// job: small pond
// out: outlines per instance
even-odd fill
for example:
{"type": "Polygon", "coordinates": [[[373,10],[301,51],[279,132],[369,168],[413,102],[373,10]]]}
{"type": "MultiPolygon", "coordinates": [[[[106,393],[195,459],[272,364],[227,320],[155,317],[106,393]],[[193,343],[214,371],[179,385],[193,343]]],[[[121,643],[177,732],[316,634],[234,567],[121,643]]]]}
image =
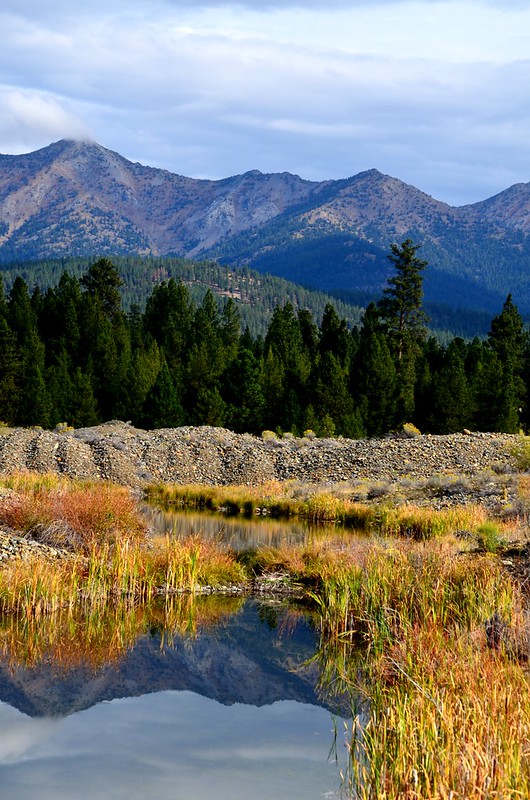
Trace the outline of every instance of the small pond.
{"type": "Polygon", "coordinates": [[[275,547],[306,544],[327,539],[337,541],[357,535],[353,530],[345,531],[340,525],[311,523],[307,521],[296,521],[276,520],[270,517],[255,515],[249,518],[211,513],[187,512],[163,509],[155,506],[147,506],[145,512],[152,530],[159,535],[171,535],[183,538],[192,534],[199,534],[208,539],[213,539],[236,550],[245,550],[264,546],[275,547]]]}
{"type": "Polygon", "coordinates": [[[283,602],[236,598],[202,597],[175,599],[172,607],[121,610],[114,618],[41,620],[32,628],[24,621],[0,620],[0,798],[4,800],[145,800],[317,800],[343,797],[340,771],[347,764],[348,705],[343,698],[331,698],[318,692],[318,665],[308,662],[315,653],[318,638],[312,618],[304,608],[283,602]]]}

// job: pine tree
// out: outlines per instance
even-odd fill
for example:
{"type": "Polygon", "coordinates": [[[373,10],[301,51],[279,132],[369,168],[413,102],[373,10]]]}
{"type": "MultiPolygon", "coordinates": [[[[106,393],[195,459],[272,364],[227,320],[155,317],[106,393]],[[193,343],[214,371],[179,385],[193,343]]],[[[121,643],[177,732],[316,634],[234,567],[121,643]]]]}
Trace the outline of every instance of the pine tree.
{"type": "MultiPolygon", "coordinates": [[[[91,289],[82,294],[79,317],[79,327],[82,334],[82,344],[78,365],[84,374],[89,375],[99,411],[103,418],[108,420],[116,417],[123,402],[123,389],[130,365],[131,349],[129,329],[127,317],[119,306],[119,293],[116,303],[102,300],[103,290],[91,289]]],[[[109,279],[111,289],[114,282],[109,279]]]]}
{"type": "Polygon", "coordinates": [[[325,308],[320,328],[319,351],[321,355],[328,353],[332,354],[344,367],[349,353],[349,346],[350,340],[345,320],[340,319],[333,305],[328,303],[325,308]]]}
{"type": "Polygon", "coordinates": [[[156,341],[152,340],[146,347],[139,343],[132,353],[129,366],[123,387],[123,399],[117,406],[117,418],[122,419],[130,419],[137,425],[144,424],[143,411],[147,397],[155,383],[161,368],[161,356],[156,341]]]}
{"type": "Polygon", "coordinates": [[[51,425],[53,426],[60,422],[67,422],[71,425],[76,397],[74,399],[74,389],[71,374],[71,366],[66,350],[63,348],[56,356],[53,363],[47,370],[46,382],[49,390],[52,408],[51,419],[51,425]]]}
{"type": "Polygon", "coordinates": [[[85,373],[79,368],[77,368],[74,376],[73,383],[72,416],[70,422],[75,427],[87,427],[95,425],[101,422],[101,418],[92,386],[90,375],[85,373]]]}
{"type": "Polygon", "coordinates": [[[229,298],[226,302],[221,313],[221,321],[220,328],[221,340],[224,350],[224,359],[225,365],[229,363],[238,356],[238,345],[240,337],[240,313],[233,299],[229,298]]]}
{"type": "Polygon", "coordinates": [[[147,396],[144,406],[143,417],[147,428],[158,428],[175,427],[183,423],[183,411],[165,359],[162,359],[161,368],[154,384],[147,396]]]}
{"type": "Polygon", "coordinates": [[[16,420],[17,424],[25,426],[37,425],[47,428],[50,424],[52,409],[51,399],[44,378],[44,346],[38,337],[36,331],[32,331],[24,343],[21,354],[20,400],[16,420]]]}
{"type": "Polygon", "coordinates": [[[237,357],[228,368],[224,378],[225,386],[224,396],[227,402],[227,425],[236,432],[247,432],[258,433],[265,428],[263,416],[265,402],[261,382],[261,364],[251,351],[241,347],[237,357]]]}
{"type": "Polygon", "coordinates": [[[465,346],[462,339],[454,339],[448,346],[443,365],[433,378],[433,403],[432,416],[433,420],[431,430],[435,433],[451,433],[460,431],[471,426],[474,412],[472,393],[469,384],[465,369],[465,346]]]}
{"type": "Polygon", "coordinates": [[[225,425],[226,415],[226,404],[223,399],[217,386],[211,386],[209,387],[201,387],[198,393],[195,405],[192,414],[192,423],[196,425],[207,425],[217,427],[221,427],[225,425]]]}
{"type": "Polygon", "coordinates": [[[319,330],[312,317],[311,312],[307,309],[300,309],[298,312],[298,324],[302,340],[303,348],[312,364],[318,354],[319,338],[319,330]]]}
{"type": "Polygon", "coordinates": [[[480,383],[478,387],[477,400],[481,427],[488,430],[512,433],[518,432],[525,399],[525,388],[522,376],[526,340],[521,317],[509,294],[500,314],[492,320],[488,341],[489,355],[482,370],[480,383]]]}
{"type": "Polygon", "coordinates": [[[170,371],[173,376],[182,368],[183,362],[190,347],[195,309],[185,285],[170,278],[169,283],[163,283],[155,287],[147,301],[143,320],[146,332],[150,333],[160,347],[164,350],[170,371]]]}
{"type": "Polygon", "coordinates": [[[287,303],[283,308],[278,307],[274,310],[264,343],[265,356],[264,361],[263,392],[265,399],[265,418],[267,427],[274,430],[278,428],[285,431],[295,430],[301,427],[303,410],[307,404],[307,390],[306,386],[311,370],[311,359],[304,345],[298,318],[291,303],[287,303]]]}
{"type": "Polygon", "coordinates": [[[341,365],[340,359],[327,350],[321,357],[312,376],[314,387],[312,398],[312,404],[321,423],[326,419],[333,421],[333,429],[335,433],[352,438],[360,438],[364,433],[359,415],[348,388],[348,373],[341,365]]]}
{"type": "Polygon", "coordinates": [[[395,368],[375,304],[371,303],[366,309],[362,322],[359,340],[359,346],[352,373],[353,394],[357,401],[366,432],[370,436],[379,436],[392,428],[395,420],[397,382],[395,368]]]}
{"type": "Polygon", "coordinates": [[[10,328],[16,336],[20,346],[24,346],[25,341],[34,334],[38,335],[37,332],[37,319],[34,311],[32,307],[27,284],[19,275],[15,280],[10,293],[7,312],[7,317],[10,328]]]}
{"type": "Polygon", "coordinates": [[[428,263],[415,256],[420,245],[415,245],[409,238],[400,245],[392,244],[389,259],[395,268],[395,275],[389,278],[378,305],[379,312],[385,325],[398,379],[398,423],[412,419],[414,411],[415,364],[420,350],[420,345],[426,334],[427,318],[422,308],[423,290],[423,280],[422,273],[428,263]]]}
{"type": "Polygon", "coordinates": [[[120,287],[123,286],[123,282],[116,268],[108,258],[102,258],[90,267],[87,273],[82,277],[80,282],[90,296],[98,300],[104,312],[107,316],[111,317],[117,314],[121,311],[121,302],[120,287]]]}
{"type": "Polygon", "coordinates": [[[0,315],[0,420],[9,423],[13,423],[17,416],[20,397],[20,356],[15,337],[8,325],[4,316],[0,315]]]}
{"type": "Polygon", "coordinates": [[[283,430],[291,429],[290,420],[287,420],[285,404],[286,390],[286,371],[279,357],[270,349],[264,357],[261,384],[261,388],[265,404],[263,415],[263,421],[264,429],[275,430],[279,427],[283,430]]]}

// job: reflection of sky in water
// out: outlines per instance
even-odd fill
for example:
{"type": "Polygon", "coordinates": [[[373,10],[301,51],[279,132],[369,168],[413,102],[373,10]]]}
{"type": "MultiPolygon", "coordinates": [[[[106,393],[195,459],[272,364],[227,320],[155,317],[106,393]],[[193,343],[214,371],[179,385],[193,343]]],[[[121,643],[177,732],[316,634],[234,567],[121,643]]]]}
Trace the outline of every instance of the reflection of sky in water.
{"type": "MultiPolygon", "coordinates": [[[[5,704],[0,704],[0,799],[5,800],[153,800],[306,800],[336,797],[340,782],[337,765],[328,755],[333,739],[333,719],[327,710],[286,700],[259,708],[240,704],[226,706],[187,691],[170,691],[101,703],[85,711],[59,719],[32,719],[5,704]]],[[[345,758],[347,749],[343,745],[343,723],[338,719],[340,757],[345,758]]]]}

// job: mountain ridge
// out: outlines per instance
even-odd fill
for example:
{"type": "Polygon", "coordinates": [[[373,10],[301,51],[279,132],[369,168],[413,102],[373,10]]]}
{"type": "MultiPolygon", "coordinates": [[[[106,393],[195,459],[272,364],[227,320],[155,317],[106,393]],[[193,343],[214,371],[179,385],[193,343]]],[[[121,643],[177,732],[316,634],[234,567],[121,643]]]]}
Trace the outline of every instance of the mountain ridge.
{"type": "Polygon", "coordinates": [[[0,156],[0,263],[73,256],[130,254],[214,259],[237,266],[246,266],[324,290],[357,290],[378,293],[389,275],[387,255],[391,243],[410,237],[422,245],[422,255],[429,261],[431,277],[426,273],[426,297],[436,302],[445,275],[457,284],[458,301],[464,302],[468,284],[472,296],[488,291],[500,295],[511,292],[523,307],[530,308],[530,183],[519,183],[479,203],[454,207],[374,168],[340,180],[310,181],[289,173],[263,173],[256,169],[220,180],[196,179],[133,162],[95,142],[60,140],[29,154],[0,156]]]}

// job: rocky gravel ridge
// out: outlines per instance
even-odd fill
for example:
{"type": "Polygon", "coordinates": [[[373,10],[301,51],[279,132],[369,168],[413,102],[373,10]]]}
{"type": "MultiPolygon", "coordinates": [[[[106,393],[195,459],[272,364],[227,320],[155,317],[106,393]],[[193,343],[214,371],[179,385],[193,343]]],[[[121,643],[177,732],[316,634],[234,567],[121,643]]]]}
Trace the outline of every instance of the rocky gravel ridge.
{"type": "MultiPolygon", "coordinates": [[[[217,485],[242,484],[255,485],[271,479],[297,481],[305,488],[313,484],[346,492],[353,499],[377,502],[385,496],[399,502],[427,503],[436,508],[470,502],[479,502],[497,514],[517,504],[517,482],[513,473],[515,466],[512,451],[518,437],[504,434],[472,433],[443,436],[393,437],[369,440],[272,438],[267,440],[247,434],[236,434],[225,429],[204,426],[145,431],[119,421],[112,421],[95,427],[66,431],[3,429],[0,435],[0,475],[26,470],[92,480],[108,480],[139,490],[148,483],[202,484],[217,485]]],[[[29,558],[37,552],[51,560],[67,557],[68,553],[5,529],[0,529],[0,563],[16,558],[29,558]]],[[[4,488],[2,495],[12,491],[4,488]]]]}
{"type": "Polygon", "coordinates": [[[518,437],[505,434],[473,433],[438,436],[425,435],[412,438],[393,437],[363,440],[286,438],[266,440],[247,434],[236,434],[225,429],[203,426],[144,431],[121,421],[113,421],[94,427],[61,432],[44,430],[6,429],[0,437],[0,474],[23,470],[56,473],[84,479],[102,479],[137,488],[152,482],[187,484],[200,483],[213,485],[256,484],[271,479],[311,482],[339,482],[364,479],[393,481],[408,478],[415,480],[446,473],[473,476],[490,469],[500,473],[513,471],[514,465],[510,449],[518,437]]]}

